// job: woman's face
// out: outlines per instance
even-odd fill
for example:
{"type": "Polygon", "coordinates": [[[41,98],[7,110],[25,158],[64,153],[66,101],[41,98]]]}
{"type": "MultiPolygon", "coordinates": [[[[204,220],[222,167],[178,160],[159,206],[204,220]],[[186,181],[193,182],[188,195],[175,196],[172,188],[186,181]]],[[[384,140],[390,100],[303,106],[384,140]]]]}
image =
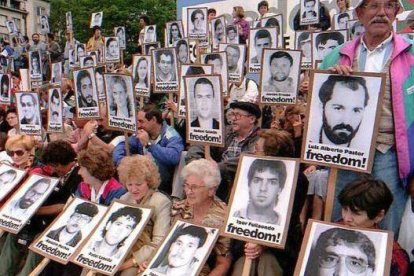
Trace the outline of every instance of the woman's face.
{"type": "Polygon", "coordinates": [[[174,39],[178,38],[179,34],[179,31],[178,26],[174,25],[171,26],[171,30],[172,38],[174,39]]]}
{"type": "Polygon", "coordinates": [[[189,175],[185,180],[184,184],[184,188],[188,203],[191,205],[201,204],[212,198],[214,195],[214,188],[208,188],[205,184],[203,180],[197,176],[191,175],[189,175]]]}
{"type": "Polygon", "coordinates": [[[337,0],[336,3],[337,1],[337,5],[340,10],[346,9],[346,0],[337,0]]]}
{"type": "Polygon", "coordinates": [[[112,90],[114,101],[118,107],[127,105],[126,100],[127,100],[126,93],[126,92],[123,86],[119,83],[115,83],[112,88],[112,90]]]}
{"type": "Polygon", "coordinates": [[[13,161],[14,164],[18,167],[27,163],[30,156],[30,153],[22,146],[13,146],[8,149],[5,150],[7,150],[7,154],[10,156],[13,161]]]}
{"type": "Polygon", "coordinates": [[[149,190],[149,187],[147,182],[145,181],[139,182],[129,181],[131,182],[127,182],[125,186],[128,191],[132,196],[138,203],[146,196],[149,190]]]}
{"type": "Polygon", "coordinates": [[[140,61],[137,67],[138,78],[140,81],[144,81],[147,76],[148,64],[146,60],[141,60],[143,61],[140,61]]]}
{"type": "Polygon", "coordinates": [[[17,114],[13,113],[9,113],[8,115],[7,113],[6,119],[7,123],[12,127],[18,126],[17,125],[18,123],[17,118],[17,114]]]}

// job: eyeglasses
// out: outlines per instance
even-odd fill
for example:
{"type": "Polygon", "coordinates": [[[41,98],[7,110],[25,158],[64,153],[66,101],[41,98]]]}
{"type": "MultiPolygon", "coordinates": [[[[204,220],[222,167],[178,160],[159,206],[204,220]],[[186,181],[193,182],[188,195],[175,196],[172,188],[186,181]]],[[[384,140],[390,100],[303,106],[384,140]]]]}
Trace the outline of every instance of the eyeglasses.
{"type": "Polygon", "coordinates": [[[386,12],[392,12],[399,8],[400,6],[398,2],[390,2],[382,4],[381,3],[373,2],[375,3],[371,3],[363,5],[364,8],[370,11],[374,12],[378,12],[381,8],[382,7],[384,8],[386,12]]]}
{"type": "MultiPolygon", "coordinates": [[[[249,114],[235,113],[234,113],[231,115],[234,119],[238,119],[237,120],[241,118],[242,117],[248,117],[253,115],[249,114]]],[[[230,114],[229,115],[230,117],[230,114]]]]}
{"type": "MultiPolygon", "coordinates": [[[[345,264],[348,270],[352,272],[353,273],[358,274],[362,273],[366,271],[368,267],[368,263],[364,260],[351,256],[345,256],[345,264]]],[[[319,263],[320,267],[325,268],[333,268],[337,266],[340,261],[341,255],[327,254],[326,255],[320,256],[319,259],[319,263]]]]}
{"type": "Polygon", "coordinates": [[[12,151],[10,150],[6,150],[7,155],[11,157],[12,157],[16,154],[19,157],[23,156],[25,153],[25,151],[23,150],[12,151]]]}
{"type": "Polygon", "coordinates": [[[21,103],[22,108],[23,107],[27,107],[25,106],[29,107],[33,107],[34,105],[35,104],[27,103],[21,103]]]}
{"type": "Polygon", "coordinates": [[[191,186],[187,184],[184,184],[184,188],[185,190],[193,192],[197,191],[202,188],[206,187],[205,185],[199,186],[191,185],[191,186]]]}

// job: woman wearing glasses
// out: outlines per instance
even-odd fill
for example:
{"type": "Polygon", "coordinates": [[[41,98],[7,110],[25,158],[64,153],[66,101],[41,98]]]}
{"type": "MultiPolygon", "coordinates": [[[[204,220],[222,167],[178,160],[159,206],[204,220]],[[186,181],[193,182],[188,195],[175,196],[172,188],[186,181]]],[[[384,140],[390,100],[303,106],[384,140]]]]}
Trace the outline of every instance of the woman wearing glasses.
{"type": "MultiPolygon", "coordinates": [[[[208,227],[214,227],[218,228],[223,225],[227,207],[226,204],[216,197],[215,198],[216,191],[221,181],[220,170],[215,162],[204,159],[200,159],[191,162],[182,169],[181,176],[184,181],[184,190],[186,198],[173,204],[172,210],[173,220],[178,219],[187,220],[193,223],[201,224],[208,227]]],[[[213,275],[227,275],[231,264],[230,250],[230,239],[223,237],[219,237],[207,261],[200,274],[201,275],[207,275],[210,273],[213,275]],[[211,268],[208,264],[214,264],[211,268]]]]}
{"type": "Polygon", "coordinates": [[[157,166],[151,158],[147,156],[137,155],[132,156],[128,156],[123,159],[118,167],[118,174],[121,182],[128,192],[120,198],[127,203],[138,204],[144,207],[148,207],[154,210],[153,214],[143,232],[136,243],[133,247],[130,256],[120,268],[122,276],[136,275],[144,270],[148,262],[158,246],[166,235],[170,227],[170,220],[171,202],[168,196],[162,193],[157,189],[161,181],[157,166]]]}

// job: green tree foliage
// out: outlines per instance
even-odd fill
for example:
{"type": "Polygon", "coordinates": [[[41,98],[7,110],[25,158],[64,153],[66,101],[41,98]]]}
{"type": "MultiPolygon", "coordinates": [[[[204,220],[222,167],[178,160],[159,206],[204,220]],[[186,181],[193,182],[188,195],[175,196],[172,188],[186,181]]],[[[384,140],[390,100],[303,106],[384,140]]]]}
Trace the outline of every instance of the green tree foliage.
{"type": "Polygon", "coordinates": [[[92,30],[89,28],[91,13],[103,11],[103,17],[102,32],[104,36],[114,36],[113,28],[119,26],[125,26],[127,43],[127,47],[124,53],[124,61],[128,64],[131,62],[132,54],[136,53],[138,49],[137,44],[139,32],[139,17],[143,14],[147,14],[151,20],[151,24],[156,24],[158,40],[164,43],[164,30],[166,22],[175,20],[176,16],[176,4],[174,0],[99,0],[52,0],[49,20],[53,31],[57,34],[63,47],[65,40],[66,21],[65,16],[66,12],[71,11],[73,23],[73,30],[75,39],[85,44],[92,34],[92,30]]]}

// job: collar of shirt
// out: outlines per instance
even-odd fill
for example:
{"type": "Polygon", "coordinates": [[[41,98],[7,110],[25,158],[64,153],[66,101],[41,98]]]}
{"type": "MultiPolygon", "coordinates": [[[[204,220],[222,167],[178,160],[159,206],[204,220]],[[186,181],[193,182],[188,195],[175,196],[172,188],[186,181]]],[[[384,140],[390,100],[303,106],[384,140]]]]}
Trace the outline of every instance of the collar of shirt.
{"type": "Polygon", "coordinates": [[[95,188],[91,186],[91,201],[97,203],[99,203],[99,200],[103,193],[106,187],[106,186],[109,182],[109,180],[108,180],[103,183],[98,192],[98,194],[96,194],[95,188]]]}
{"type": "Polygon", "coordinates": [[[363,40],[363,37],[361,37],[359,48],[359,70],[365,72],[382,72],[385,65],[389,58],[391,57],[393,46],[392,42],[393,38],[392,34],[380,44],[376,48],[370,51],[363,40]]]}

